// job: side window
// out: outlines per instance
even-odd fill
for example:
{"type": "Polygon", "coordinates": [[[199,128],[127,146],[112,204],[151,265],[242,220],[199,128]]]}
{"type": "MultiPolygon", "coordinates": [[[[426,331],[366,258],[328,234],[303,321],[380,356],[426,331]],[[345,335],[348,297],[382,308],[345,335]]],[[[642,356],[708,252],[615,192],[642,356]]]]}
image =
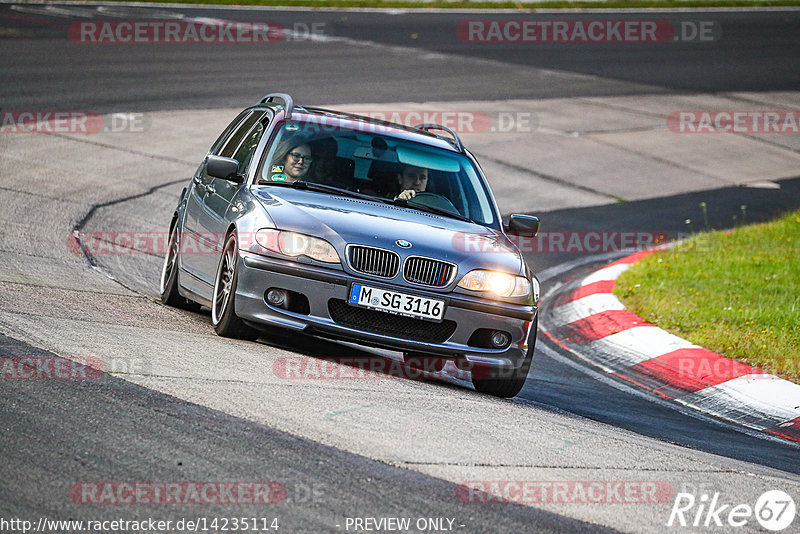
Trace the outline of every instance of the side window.
{"type": "Polygon", "coordinates": [[[247,117],[253,113],[252,111],[243,111],[231,122],[213,144],[209,152],[214,155],[219,155],[219,152],[223,145],[230,135],[233,130],[247,117]]]}
{"type": "Polygon", "coordinates": [[[263,111],[251,113],[246,119],[245,118],[224,143],[224,144],[218,155],[225,157],[232,158],[244,137],[258,120],[263,116],[263,111]]]}
{"type": "Polygon", "coordinates": [[[236,151],[232,157],[238,161],[239,165],[237,169],[237,173],[244,175],[246,172],[258,144],[264,132],[265,126],[259,121],[244,138],[236,151]]]}

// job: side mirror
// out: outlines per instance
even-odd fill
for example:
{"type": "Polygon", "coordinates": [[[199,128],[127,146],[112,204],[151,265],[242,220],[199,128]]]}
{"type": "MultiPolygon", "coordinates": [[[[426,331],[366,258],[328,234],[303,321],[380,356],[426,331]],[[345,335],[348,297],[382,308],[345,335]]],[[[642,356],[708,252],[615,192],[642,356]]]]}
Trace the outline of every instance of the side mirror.
{"type": "Polygon", "coordinates": [[[243,177],[237,173],[239,164],[237,160],[219,156],[212,155],[208,157],[206,165],[206,171],[210,176],[234,182],[238,184],[242,183],[243,177]]]}
{"type": "Polygon", "coordinates": [[[517,214],[512,214],[510,217],[509,223],[506,230],[518,234],[524,234],[533,238],[538,233],[540,225],[539,217],[517,214]]]}

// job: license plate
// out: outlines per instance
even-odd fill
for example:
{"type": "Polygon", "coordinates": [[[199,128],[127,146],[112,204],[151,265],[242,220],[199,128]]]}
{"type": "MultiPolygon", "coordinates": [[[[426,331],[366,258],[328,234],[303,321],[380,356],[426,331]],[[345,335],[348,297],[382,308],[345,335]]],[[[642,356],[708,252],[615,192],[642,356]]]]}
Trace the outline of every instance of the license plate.
{"type": "Polygon", "coordinates": [[[444,301],[366,286],[359,284],[353,284],[351,288],[349,304],[382,311],[389,313],[439,322],[443,318],[445,307],[444,301]]]}

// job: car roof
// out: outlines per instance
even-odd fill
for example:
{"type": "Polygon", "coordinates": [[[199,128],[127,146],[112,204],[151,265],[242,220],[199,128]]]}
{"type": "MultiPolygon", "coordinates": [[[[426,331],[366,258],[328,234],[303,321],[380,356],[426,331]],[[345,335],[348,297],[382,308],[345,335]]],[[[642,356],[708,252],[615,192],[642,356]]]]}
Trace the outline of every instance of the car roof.
{"type": "Polygon", "coordinates": [[[306,106],[296,106],[290,95],[283,93],[273,93],[265,96],[254,108],[268,107],[274,111],[276,120],[295,120],[301,122],[317,123],[326,126],[335,126],[367,133],[378,133],[420,143],[450,151],[466,154],[466,149],[456,132],[442,125],[430,123],[421,124],[413,127],[347,112],[318,107],[306,106]],[[438,135],[436,131],[446,132],[448,136],[438,135]],[[284,100],[283,104],[276,101],[278,99],[284,100]]]}

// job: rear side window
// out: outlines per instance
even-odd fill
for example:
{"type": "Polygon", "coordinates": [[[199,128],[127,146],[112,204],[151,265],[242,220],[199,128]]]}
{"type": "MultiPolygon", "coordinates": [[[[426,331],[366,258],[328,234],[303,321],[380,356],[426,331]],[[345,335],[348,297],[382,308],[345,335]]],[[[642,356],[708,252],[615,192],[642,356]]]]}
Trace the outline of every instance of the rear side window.
{"type": "Polygon", "coordinates": [[[238,125],[224,142],[218,154],[219,156],[233,158],[236,151],[245,136],[253,126],[263,115],[263,111],[259,111],[257,112],[253,112],[243,120],[238,125]]]}
{"type": "Polygon", "coordinates": [[[250,132],[243,139],[238,148],[232,157],[239,162],[237,172],[243,175],[245,174],[258,144],[264,132],[265,128],[263,122],[257,122],[250,132]]]}
{"type": "Polygon", "coordinates": [[[210,149],[210,153],[214,155],[219,155],[219,151],[239,124],[253,113],[253,111],[245,110],[238,115],[225,129],[216,140],[210,149]]]}

